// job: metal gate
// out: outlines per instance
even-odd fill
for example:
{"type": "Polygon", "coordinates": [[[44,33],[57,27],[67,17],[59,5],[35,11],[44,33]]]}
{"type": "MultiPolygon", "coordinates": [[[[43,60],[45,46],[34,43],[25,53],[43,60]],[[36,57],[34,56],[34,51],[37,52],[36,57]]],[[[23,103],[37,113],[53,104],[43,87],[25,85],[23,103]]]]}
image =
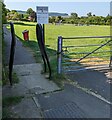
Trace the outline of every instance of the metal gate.
{"type": "Polygon", "coordinates": [[[58,63],[57,66],[57,70],[58,74],[61,74],[63,72],[72,72],[81,70],[94,69],[98,69],[109,68],[111,66],[112,58],[112,48],[111,50],[112,42],[112,36],[94,36],[72,37],[64,37],[60,36],[58,37],[57,58],[58,63]]]}

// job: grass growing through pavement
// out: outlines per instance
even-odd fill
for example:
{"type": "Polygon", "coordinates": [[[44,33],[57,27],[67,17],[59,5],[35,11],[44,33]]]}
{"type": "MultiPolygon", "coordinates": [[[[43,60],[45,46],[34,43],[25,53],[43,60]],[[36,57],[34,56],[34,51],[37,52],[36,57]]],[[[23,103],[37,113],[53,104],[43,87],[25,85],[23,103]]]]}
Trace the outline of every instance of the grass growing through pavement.
{"type": "Polygon", "coordinates": [[[2,113],[2,117],[3,119],[8,118],[14,118],[15,115],[17,119],[17,115],[11,111],[11,108],[12,106],[17,104],[21,102],[21,100],[25,97],[21,96],[14,96],[12,97],[7,97],[3,98],[2,103],[3,109],[2,113]]]}
{"type": "MultiPolygon", "coordinates": [[[[3,86],[7,84],[8,82],[9,84],[8,73],[9,73],[7,68],[5,67],[4,66],[3,71],[2,75],[3,73],[2,78],[2,84],[3,86]]],[[[16,73],[14,71],[12,74],[12,80],[13,84],[18,83],[19,83],[19,79],[16,73]]]]}
{"type": "MultiPolygon", "coordinates": [[[[110,35],[110,27],[108,26],[83,26],[65,25],[56,25],[48,24],[46,25],[45,26],[45,42],[48,55],[50,59],[50,62],[52,70],[53,76],[54,76],[53,79],[55,82],[60,83],[60,81],[63,77],[62,78],[60,77],[56,74],[57,66],[56,49],[57,51],[57,39],[60,35],[65,37],[76,36],[103,36],[110,35]]],[[[37,44],[36,35],[36,23],[28,22],[16,22],[15,27],[15,31],[16,35],[20,38],[24,45],[31,48],[34,52],[34,55],[37,61],[37,62],[41,60],[40,57],[39,49],[37,44]],[[22,32],[26,29],[29,30],[29,36],[30,40],[31,41],[27,42],[23,40],[23,36],[22,32]]],[[[62,43],[65,45],[76,45],[93,44],[99,44],[103,43],[102,39],[89,39],[87,40],[83,39],[81,40],[70,40],[72,41],[67,40],[67,42],[62,43]]],[[[95,47],[87,48],[89,47],[83,49],[79,49],[77,48],[76,47],[75,52],[80,52],[85,51],[89,52],[96,48],[95,47]]],[[[110,48],[108,47],[106,47],[102,49],[109,50],[110,48]]],[[[70,52],[74,51],[73,49],[69,49],[69,53],[70,52]]],[[[99,57],[102,54],[98,54],[99,57]]],[[[103,40],[106,41],[106,39],[103,40]]],[[[73,56],[71,56],[71,57],[75,57],[73,56]]],[[[76,57],[76,54],[75,56],[76,57]]]]}
{"type": "Polygon", "coordinates": [[[3,107],[6,107],[17,104],[17,103],[21,102],[21,101],[23,98],[23,96],[14,96],[12,97],[7,97],[3,98],[3,107]]]}

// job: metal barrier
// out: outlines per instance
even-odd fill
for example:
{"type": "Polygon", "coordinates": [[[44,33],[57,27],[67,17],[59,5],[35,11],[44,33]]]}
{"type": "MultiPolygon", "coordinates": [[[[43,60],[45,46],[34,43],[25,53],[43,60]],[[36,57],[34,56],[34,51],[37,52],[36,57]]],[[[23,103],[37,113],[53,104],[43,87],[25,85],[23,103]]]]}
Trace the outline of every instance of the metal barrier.
{"type": "Polygon", "coordinates": [[[48,65],[49,73],[49,80],[51,77],[51,69],[48,57],[45,49],[44,38],[43,33],[43,29],[41,25],[42,24],[37,24],[36,27],[36,35],[38,42],[41,54],[44,64],[44,72],[46,72],[46,69],[48,65]]]}
{"type": "Polygon", "coordinates": [[[14,26],[12,22],[10,22],[11,32],[12,39],[11,44],[10,54],[9,63],[9,78],[10,84],[12,87],[12,76],[13,64],[14,58],[15,48],[16,42],[15,35],[14,26]]]}
{"type": "Polygon", "coordinates": [[[98,66],[101,67],[108,66],[105,64],[99,64],[100,63],[106,63],[104,61],[109,61],[109,67],[111,66],[112,60],[112,50],[110,49],[108,50],[107,48],[103,50],[100,49],[103,49],[106,45],[111,46],[112,44],[112,36],[92,36],[74,37],[64,37],[60,36],[58,37],[57,54],[57,60],[58,62],[57,66],[57,70],[58,74],[61,74],[63,72],[72,72],[81,70],[94,69],[98,68],[98,66]],[[98,38],[101,39],[105,38],[105,41],[100,41],[100,44],[96,43],[97,44],[89,44],[91,43],[91,39],[94,39],[95,42],[98,38]],[[81,42],[83,43],[82,46],[80,42],[80,44],[77,45],[77,40],[81,39],[79,40],[85,40],[85,41],[81,42]],[[88,49],[85,48],[89,47],[92,50],[88,52],[87,51],[88,49]],[[107,60],[107,57],[111,58],[107,60]],[[74,43],[72,42],[71,44],[71,41],[74,41],[74,43]],[[89,63],[94,63],[93,65],[89,63]],[[110,53],[109,55],[106,53],[110,53]],[[90,40],[88,41],[90,42],[86,41],[87,40],[90,40]],[[80,48],[80,53],[79,51],[80,48]],[[97,63],[98,61],[98,64],[96,64],[97,63]],[[86,43],[88,44],[85,44],[86,43]],[[73,45],[74,44],[76,45],[73,45]],[[70,50],[71,49],[73,50],[70,50]],[[100,50],[102,51],[99,51],[100,50]],[[103,55],[104,54],[106,55],[103,55]]]}

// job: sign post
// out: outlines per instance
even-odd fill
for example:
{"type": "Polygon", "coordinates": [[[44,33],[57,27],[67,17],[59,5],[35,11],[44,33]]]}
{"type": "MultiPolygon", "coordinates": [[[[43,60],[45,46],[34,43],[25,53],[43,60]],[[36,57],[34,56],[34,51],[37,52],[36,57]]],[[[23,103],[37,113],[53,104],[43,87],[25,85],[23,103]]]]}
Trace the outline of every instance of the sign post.
{"type": "Polygon", "coordinates": [[[46,6],[38,6],[36,7],[37,17],[37,22],[41,24],[43,24],[43,35],[44,43],[45,45],[45,25],[44,24],[48,24],[48,17],[49,19],[48,11],[48,7],[46,6]]]}

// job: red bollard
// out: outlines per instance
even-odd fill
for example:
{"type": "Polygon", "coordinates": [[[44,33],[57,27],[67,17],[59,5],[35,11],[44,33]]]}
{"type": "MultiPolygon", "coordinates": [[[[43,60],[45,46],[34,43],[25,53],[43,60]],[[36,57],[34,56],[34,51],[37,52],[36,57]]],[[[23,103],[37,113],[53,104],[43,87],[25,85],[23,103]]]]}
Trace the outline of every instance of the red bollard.
{"type": "Polygon", "coordinates": [[[21,33],[23,33],[23,36],[25,41],[29,41],[29,31],[27,30],[25,30],[21,33]]]}

